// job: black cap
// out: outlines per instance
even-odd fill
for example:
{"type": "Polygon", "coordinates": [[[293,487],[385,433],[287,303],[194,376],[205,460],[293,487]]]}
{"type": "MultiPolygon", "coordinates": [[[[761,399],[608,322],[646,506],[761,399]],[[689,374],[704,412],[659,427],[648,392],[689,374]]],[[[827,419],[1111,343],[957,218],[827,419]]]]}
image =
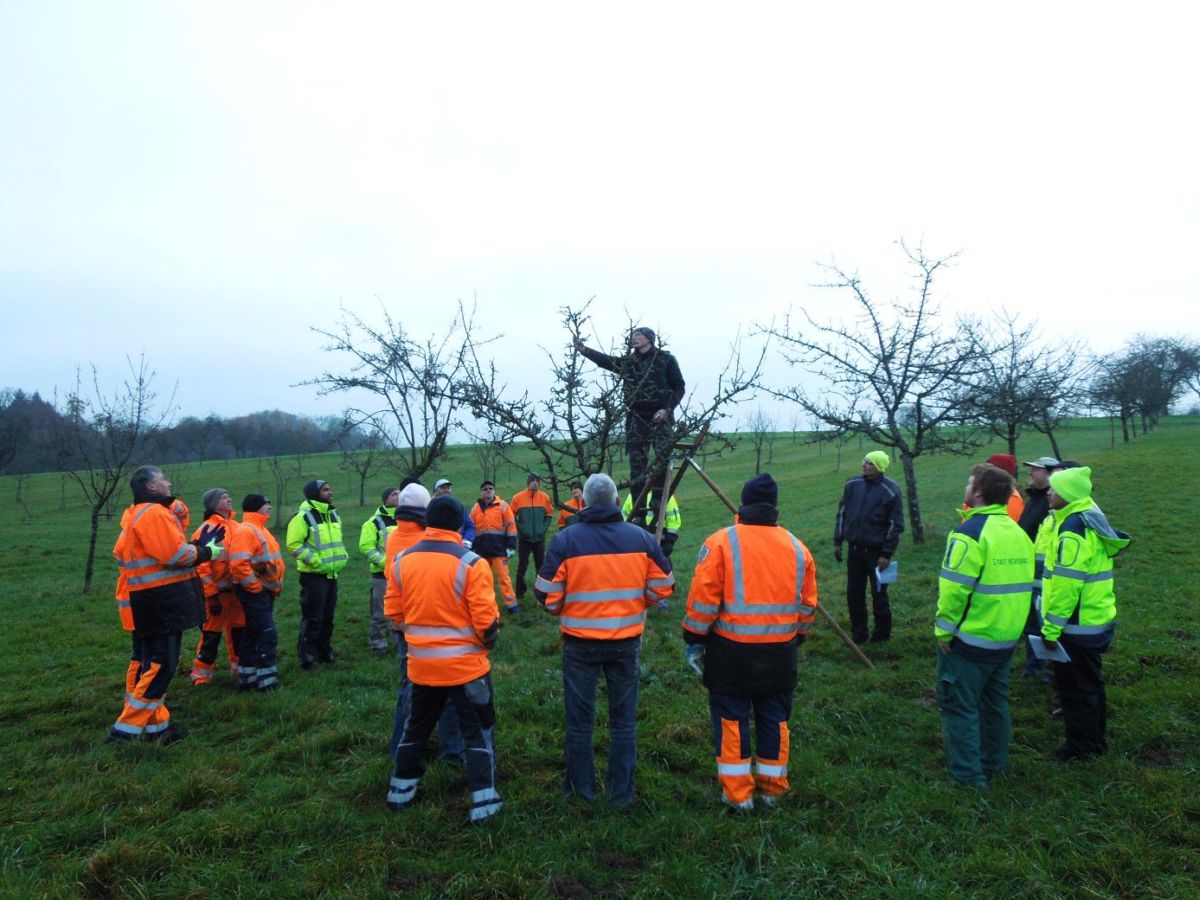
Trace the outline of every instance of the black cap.
{"type": "Polygon", "coordinates": [[[245,512],[257,512],[264,506],[271,502],[265,495],[252,493],[245,496],[242,502],[242,510],[245,512]]]}
{"type": "Polygon", "coordinates": [[[303,493],[307,500],[319,500],[320,489],[328,483],[320,479],[314,479],[303,486],[303,493]]]}
{"type": "Polygon", "coordinates": [[[778,485],[769,473],[763,473],[745,482],[741,495],[742,505],[764,503],[774,506],[778,506],[778,485]]]}
{"type": "Polygon", "coordinates": [[[653,346],[656,342],[656,333],[651,329],[647,327],[638,327],[633,330],[632,334],[641,333],[653,346]]]}
{"type": "Polygon", "coordinates": [[[398,487],[389,487],[384,489],[381,493],[381,502],[386,504],[389,496],[394,492],[395,492],[401,489],[398,487]]]}
{"type": "Polygon", "coordinates": [[[425,519],[428,527],[457,531],[463,525],[465,510],[461,503],[451,495],[443,495],[435,498],[430,502],[425,513],[425,519]]]}

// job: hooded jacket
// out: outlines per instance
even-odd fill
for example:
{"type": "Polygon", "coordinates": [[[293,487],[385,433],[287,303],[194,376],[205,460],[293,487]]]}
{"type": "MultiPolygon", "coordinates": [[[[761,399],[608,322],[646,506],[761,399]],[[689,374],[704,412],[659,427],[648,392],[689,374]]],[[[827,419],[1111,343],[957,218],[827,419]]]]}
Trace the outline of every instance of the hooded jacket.
{"type": "Polygon", "coordinates": [[[1082,497],[1053,512],[1048,543],[1054,552],[1046,554],[1042,603],[1044,622],[1042,632],[1045,639],[1055,641],[1063,635],[1085,646],[1104,647],[1110,643],[1115,628],[1116,612],[1113,560],[1131,541],[1129,534],[1115,530],[1091,497],[1082,497]]]}

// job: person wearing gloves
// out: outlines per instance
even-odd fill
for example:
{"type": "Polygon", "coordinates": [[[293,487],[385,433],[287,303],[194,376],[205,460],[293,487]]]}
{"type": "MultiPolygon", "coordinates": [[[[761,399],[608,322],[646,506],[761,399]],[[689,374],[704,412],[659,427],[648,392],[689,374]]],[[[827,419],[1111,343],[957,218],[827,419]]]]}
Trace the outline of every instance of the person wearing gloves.
{"type": "Polygon", "coordinates": [[[394,512],[400,491],[399,487],[387,487],[381,493],[381,504],[360,529],[359,550],[368,560],[370,577],[368,641],[370,650],[378,655],[388,651],[388,624],[382,607],[386,587],[384,573],[385,551],[388,535],[395,526],[394,512]]]}
{"type": "Polygon", "coordinates": [[[334,618],[338,595],[338,575],[348,562],[348,555],[342,539],[342,524],[332,501],[332,490],[328,483],[315,478],[303,487],[305,499],[288,525],[286,535],[286,548],[296,561],[299,574],[301,618],[298,636],[298,658],[302,669],[313,669],[318,662],[332,663],[335,659],[331,641],[334,628],[334,618]]]}
{"type": "Polygon", "coordinates": [[[479,556],[463,547],[459,531],[464,507],[450,495],[432,499],[426,511],[426,528],[420,540],[395,558],[394,620],[404,633],[408,651],[408,676],[412,683],[412,704],[397,751],[386,803],[394,813],[411,805],[426,765],[425,755],[428,739],[448,700],[455,708],[466,745],[466,776],[471,795],[469,820],[473,825],[488,821],[500,811],[503,803],[495,785],[496,774],[493,729],[495,721],[494,694],[490,676],[489,651],[498,639],[499,625],[489,567],[479,556]]]}
{"type": "Polygon", "coordinates": [[[107,737],[113,741],[148,740],[168,744],[185,737],[187,730],[173,721],[166,703],[166,690],[178,665],[183,630],[200,625],[202,601],[195,567],[222,555],[225,530],[221,525],[202,527],[196,538],[188,543],[179,520],[171,511],[171,485],[160,468],[143,465],[135,470],[130,480],[134,503],[123,514],[121,531],[112,551],[119,567],[117,595],[123,623],[127,614],[132,637],[132,653],[137,662],[137,671],[127,672],[124,708],[107,737]]]}
{"type": "Polygon", "coordinates": [[[682,624],[686,663],[700,675],[709,693],[712,735],[722,802],[738,810],[753,809],[755,789],[763,803],[773,805],[788,789],[789,723],[797,675],[797,648],[811,631],[818,599],[816,567],[810,550],[796,537],[778,524],[778,486],[769,473],[763,473],[744,483],[736,524],[710,535],[700,549],[682,624]],[[751,719],[754,723],[754,759],[751,755],[751,719]]]}
{"type": "MultiPolygon", "coordinates": [[[[234,589],[234,580],[231,568],[231,552],[197,566],[197,571],[204,595],[206,615],[190,676],[191,683],[195,686],[211,683],[222,636],[224,633],[231,671],[240,677],[240,651],[245,622],[244,611],[234,589]]],[[[228,492],[221,488],[212,488],[202,495],[205,520],[203,526],[213,527],[220,526],[226,528],[226,545],[232,548],[240,527],[233,517],[233,504],[228,492]]],[[[199,536],[198,530],[192,539],[199,536]]]]}
{"type": "Polygon", "coordinates": [[[884,474],[891,463],[887,453],[877,450],[866,454],[861,463],[862,475],[847,480],[838,508],[833,539],[835,560],[843,561],[843,542],[850,542],[847,559],[847,599],[853,641],[862,643],[868,640],[868,620],[865,597],[868,582],[871,590],[874,628],[869,640],[879,642],[891,639],[892,616],[888,595],[888,585],[879,583],[876,573],[888,568],[897,549],[900,535],[904,529],[901,493],[898,484],[884,474]]]}
{"type": "Polygon", "coordinates": [[[242,637],[239,677],[239,690],[273,691],[279,687],[276,662],[278,634],[273,615],[274,604],[282,589],[285,565],[277,540],[268,527],[273,509],[270,500],[262,494],[247,494],[242,503],[243,519],[229,547],[231,571],[237,595],[243,609],[246,622],[242,637]]]}
{"type": "Polygon", "coordinates": [[[624,522],[617,505],[617,487],[609,475],[591,474],[583,486],[586,508],[576,515],[574,525],[555,534],[535,582],[535,596],[546,611],[558,617],[563,643],[562,662],[565,722],[566,793],[592,803],[595,793],[593,738],[596,692],[600,674],[604,675],[608,693],[610,742],[605,790],[611,806],[629,809],[635,802],[633,777],[636,758],[636,724],[641,642],[648,606],[662,606],[673,592],[675,582],[670,563],[651,536],[640,527],[624,522]]]}
{"type": "MultiPolygon", "coordinates": [[[[395,526],[389,535],[385,550],[385,581],[384,612],[392,624],[399,662],[400,685],[394,712],[393,729],[389,745],[389,757],[394,759],[411,706],[412,684],[408,677],[408,650],[403,633],[399,628],[400,604],[399,563],[402,553],[420,541],[426,527],[425,513],[431,498],[429,492],[421,485],[415,482],[405,486],[399,493],[394,515],[395,526]]],[[[448,700],[438,721],[438,758],[460,766],[464,763],[464,746],[457,715],[448,700]]]]}
{"type": "Polygon", "coordinates": [[[501,602],[507,612],[515,614],[520,612],[509,573],[508,560],[515,552],[517,544],[517,532],[514,516],[508,504],[497,495],[493,481],[486,480],[481,483],[479,500],[471,507],[470,514],[477,534],[471,549],[486,561],[492,570],[494,584],[499,588],[501,602]]]}
{"type": "Polygon", "coordinates": [[[1130,542],[1129,534],[1115,530],[1092,498],[1092,468],[1084,466],[1056,471],[1050,477],[1050,503],[1052,514],[1043,582],[1043,638],[1051,651],[1060,643],[1071,661],[1054,663],[1054,684],[1061,702],[1066,738],[1054,753],[1059,762],[1085,759],[1105,753],[1108,749],[1106,730],[1106,693],[1101,657],[1109,649],[1115,632],[1116,614],[1113,560],[1130,542]]]}
{"type": "Polygon", "coordinates": [[[1012,476],[989,462],[972,467],[963,496],[968,508],[961,523],[948,536],[939,577],[939,590],[934,629],[937,646],[937,691],[946,755],[952,780],[985,790],[990,778],[1005,769],[1011,732],[1008,685],[1012,657],[1024,631],[1034,579],[1034,552],[1032,542],[1011,517],[1008,502],[1012,492],[1012,476]]]}

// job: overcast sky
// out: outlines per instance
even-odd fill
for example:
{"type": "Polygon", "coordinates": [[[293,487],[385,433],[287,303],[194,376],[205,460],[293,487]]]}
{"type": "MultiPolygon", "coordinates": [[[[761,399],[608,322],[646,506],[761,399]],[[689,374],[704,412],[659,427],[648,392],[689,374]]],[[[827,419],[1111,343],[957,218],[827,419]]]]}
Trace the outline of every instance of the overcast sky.
{"type": "MultiPolygon", "coordinates": [[[[345,367],[309,329],[333,324],[343,306],[371,320],[381,304],[418,334],[444,330],[459,299],[478,302],[480,331],[504,335],[497,364],[512,384],[545,385],[540,345],[562,344],[557,309],[592,298],[597,334],[609,341],[631,317],[668,335],[690,384],[708,392],[732,336],[803,305],[820,319],[837,318],[847,298],[815,287],[830,260],[860,273],[867,288],[884,301],[904,292],[901,237],[935,255],[963,251],[936,287],[948,309],[987,313],[1003,307],[1041,322],[1047,334],[1082,338],[1103,353],[1138,331],[1195,337],[1200,329],[1200,225],[1197,13],[1185,4],[1009,3],[698,4],[106,3],[0,0],[0,288],[7,326],[0,385],[50,393],[71,386],[76,366],[96,363],[105,382],[119,379],[126,355],[146,355],[165,391],[177,382],[180,414],[225,416],[272,408],[333,415],[346,403],[293,385],[326,369],[345,367]]],[[[794,377],[775,363],[772,378],[794,377]]]]}

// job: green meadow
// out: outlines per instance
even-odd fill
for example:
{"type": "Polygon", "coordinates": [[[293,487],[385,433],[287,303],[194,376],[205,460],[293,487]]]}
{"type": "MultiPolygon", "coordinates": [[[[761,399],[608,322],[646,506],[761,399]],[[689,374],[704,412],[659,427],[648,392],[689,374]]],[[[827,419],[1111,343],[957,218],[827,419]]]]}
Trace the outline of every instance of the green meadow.
{"type": "MultiPolygon", "coordinates": [[[[968,459],[942,456],[917,460],[928,541],[901,540],[893,641],[865,648],[877,668],[862,667],[820,618],[802,652],[791,729],[791,794],[777,807],[736,816],[719,805],[705,691],[683,663],[679,624],[697,547],[706,534],[730,522],[726,510],[693,472],[681,484],[684,530],[674,555],[679,585],[668,612],[651,611],[645,639],[639,714],[638,805],[629,813],[563,799],[560,646],[555,622],[527,598],[522,615],[506,618],[493,659],[502,814],[484,828],[469,827],[463,770],[432,762],[414,808],[392,815],[383,803],[391,766],[386,754],[397,681],[395,660],[367,650],[368,566],[355,552],[341,584],[333,665],[302,673],[296,662],[297,582],[291,571],[277,609],[282,690],[263,696],[239,694],[226,667],[209,686],[193,688],[186,678],[198,633],[191,631],[167,704],[191,735],[170,747],[103,742],[120,707],[129,646],[112,601],[115,571],[110,554],[119,515],[102,523],[95,590],[81,594],[89,515],[81,497],[56,474],[25,479],[0,478],[0,618],[4,623],[0,709],[0,895],[16,897],[386,897],[784,896],[1193,897],[1200,895],[1200,621],[1200,547],[1192,523],[1191,470],[1200,458],[1200,418],[1172,418],[1132,444],[1111,446],[1108,422],[1074,421],[1060,435],[1063,453],[1093,466],[1097,502],[1135,542],[1116,563],[1119,628],[1105,665],[1109,689],[1111,753],[1091,763],[1053,763],[1062,725],[1049,717],[1046,687],[1013,673],[1011,768],[984,793],[958,789],[946,777],[934,691],[932,622],[939,557],[971,462],[1004,449],[997,444],[968,459]]],[[[831,539],[837,497],[867,446],[812,446],[785,434],[776,437],[769,469],[781,483],[781,518],[815,553],[823,605],[845,625],[844,569],[833,561],[831,539]]],[[[334,455],[289,460],[288,500],[273,527],[280,538],[306,481],[316,475],[331,481],[352,548],[383,484],[368,483],[367,508],[334,455]]],[[[278,497],[268,465],[253,460],[165,467],[199,522],[201,493],[211,486],[278,497]]],[[[754,468],[748,441],[705,468],[732,498],[754,468]]],[[[442,469],[466,503],[481,478],[475,453],[457,446],[442,469]]],[[[506,498],[525,484],[522,471],[501,470],[497,489],[506,498]]],[[[1022,460],[1050,452],[1036,434],[1021,440],[1022,460]]],[[[608,737],[602,698],[596,735],[601,771],[608,737]]]]}

